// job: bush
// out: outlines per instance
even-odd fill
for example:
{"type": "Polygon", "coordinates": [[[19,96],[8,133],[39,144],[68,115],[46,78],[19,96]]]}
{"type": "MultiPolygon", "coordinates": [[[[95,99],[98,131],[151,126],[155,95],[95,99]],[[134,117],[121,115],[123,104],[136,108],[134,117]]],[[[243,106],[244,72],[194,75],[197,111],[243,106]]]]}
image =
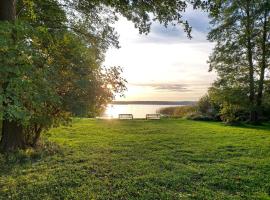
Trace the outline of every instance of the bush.
{"type": "Polygon", "coordinates": [[[224,103],[221,108],[220,113],[221,120],[227,124],[236,124],[240,122],[241,121],[245,121],[243,120],[248,119],[248,110],[238,105],[234,104],[224,103]]]}
{"type": "Polygon", "coordinates": [[[198,113],[192,113],[188,115],[187,114],[186,119],[188,119],[198,121],[211,121],[215,120],[215,119],[209,116],[200,114],[198,113]]]}
{"type": "Polygon", "coordinates": [[[198,115],[204,116],[204,118],[207,118],[215,120],[220,120],[219,113],[219,106],[212,100],[210,95],[208,94],[207,94],[200,99],[197,104],[198,115]]]}
{"type": "Polygon", "coordinates": [[[162,108],[159,110],[160,114],[167,116],[172,117],[178,118],[185,117],[189,114],[197,112],[196,111],[196,107],[194,106],[178,106],[174,107],[170,107],[162,108]]]}

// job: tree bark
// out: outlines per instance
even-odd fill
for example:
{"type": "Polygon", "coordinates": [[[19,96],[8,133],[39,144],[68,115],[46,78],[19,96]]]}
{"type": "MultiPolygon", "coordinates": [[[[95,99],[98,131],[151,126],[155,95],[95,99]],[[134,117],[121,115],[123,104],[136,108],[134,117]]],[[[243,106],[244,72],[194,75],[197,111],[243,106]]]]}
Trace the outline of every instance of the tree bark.
{"type": "Polygon", "coordinates": [[[0,3],[0,21],[14,21],[16,17],[16,0],[1,0],[0,3]]]}
{"type": "MultiPolygon", "coordinates": [[[[23,132],[23,127],[16,120],[12,120],[6,119],[6,115],[5,115],[8,105],[13,104],[12,103],[12,101],[9,101],[9,104],[7,104],[5,100],[2,105],[3,115],[2,131],[2,135],[0,143],[0,146],[1,150],[5,152],[14,150],[25,147],[25,140],[23,132]]],[[[12,22],[15,20],[16,16],[16,0],[0,0],[0,21],[7,21],[12,22]]],[[[3,93],[5,94],[8,86],[9,85],[8,80],[1,85],[3,93]]],[[[16,42],[14,37],[14,43],[16,42]]],[[[13,37],[15,36],[10,36],[13,37]]]]}
{"type": "Polygon", "coordinates": [[[35,134],[31,144],[32,147],[35,147],[37,144],[40,138],[41,133],[42,129],[41,127],[36,127],[34,133],[35,131],[34,135],[35,134]]]}
{"type": "Polygon", "coordinates": [[[13,151],[17,149],[21,149],[26,147],[25,138],[24,139],[23,129],[21,125],[14,121],[3,120],[2,130],[1,147],[2,152],[3,151],[6,152],[13,151]]]}
{"type": "Polygon", "coordinates": [[[267,18],[269,11],[267,10],[265,10],[264,15],[263,31],[262,40],[262,57],[260,71],[260,75],[258,91],[257,100],[257,106],[259,110],[261,110],[263,95],[264,86],[265,72],[266,67],[267,63],[267,58],[266,56],[267,52],[266,48],[267,36],[267,18]]]}
{"type": "Polygon", "coordinates": [[[251,31],[252,33],[251,23],[250,6],[251,6],[250,1],[251,0],[247,0],[246,11],[247,19],[246,23],[247,41],[247,55],[249,71],[249,99],[251,108],[250,115],[250,120],[251,122],[255,122],[258,120],[257,117],[257,112],[255,108],[255,96],[254,77],[254,73],[253,54],[252,40],[251,31]]]}

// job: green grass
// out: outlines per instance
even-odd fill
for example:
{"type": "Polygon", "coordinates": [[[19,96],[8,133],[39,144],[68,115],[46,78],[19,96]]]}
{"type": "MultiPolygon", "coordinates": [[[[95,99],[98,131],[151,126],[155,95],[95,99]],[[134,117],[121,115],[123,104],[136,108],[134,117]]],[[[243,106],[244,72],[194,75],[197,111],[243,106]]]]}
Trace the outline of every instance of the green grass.
{"type": "Polygon", "coordinates": [[[77,119],[71,127],[62,127],[50,130],[44,137],[60,146],[60,150],[53,154],[40,156],[31,151],[18,153],[8,157],[0,156],[0,199],[64,199],[172,199],[270,199],[270,126],[252,127],[234,127],[226,126],[220,123],[187,121],[180,119],[176,120],[146,121],[142,120],[126,121],[119,121],[115,120],[109,121],[85,119],[77,119]]]}

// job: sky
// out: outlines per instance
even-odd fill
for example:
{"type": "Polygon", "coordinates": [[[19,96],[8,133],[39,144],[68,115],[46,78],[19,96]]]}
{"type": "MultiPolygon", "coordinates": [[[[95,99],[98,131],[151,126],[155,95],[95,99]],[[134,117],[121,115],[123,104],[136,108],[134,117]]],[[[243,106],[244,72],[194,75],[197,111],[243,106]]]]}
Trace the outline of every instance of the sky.
{"type": "Polygon", "coordinates": [[[151,28],[151,32],[147,35],[140,35],[138,29],[136,29],[132,23],[121,17],[119,21],[114,25],[119,35],[120,49],[110,48],[106,54],[104,66],[121,66],[123,69],[123,76],[128,82],[127,86],[128,90],[125,93],[125,97],[116,97],[116,100],[139,101],[196,101],[207,92],[207,89],[214,80],[216,76],[213,72],[209,73],[207,61],[210,54],[215,44],[209,42],[206,38],[209,30],[209,20],[206,13],[199,11],[195,11],[191,9],[187,9],[183,19],[187,19],[192,27],[192,40],[188,39],[181,26],[170,26],[166,28],[155,22],[151,28]]]}

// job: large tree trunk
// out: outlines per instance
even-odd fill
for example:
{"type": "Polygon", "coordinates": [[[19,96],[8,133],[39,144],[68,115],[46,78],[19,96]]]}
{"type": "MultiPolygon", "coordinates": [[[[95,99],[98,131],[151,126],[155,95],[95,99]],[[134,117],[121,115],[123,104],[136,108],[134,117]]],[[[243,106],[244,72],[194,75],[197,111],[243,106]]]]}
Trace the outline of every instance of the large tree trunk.
{"type": "Polygon", "coordinates": [[[247,56],[249,71],[249,99],[251,108],[250,115],[250,121],[253,122],[257,122],[258,118],[257,116],[257,112],[255,108],[255,96],[254,77],[254,72],[253,55],[252,36],[251,36],[252,31],[251,22],[250,8],[251,8],[250,0],[247,0],[246,10],[247,18],[246,24],[247,42],[247,56]]]}
{"type": "Polygon", "coordinates": [[[260,70],[260,75],[258,91],[257,100],[257,106],[260,111],[263,109],[261,107],[262,105],[263,94],[264,86],[265,73],[267,58],[266,56],[267,52],[266,48],[267,38],[267,34],[268,30],[267,23],[267,18],[269,11],[267,10],[265,10],[264,17],[263,29],[262,42],[262,59],[260,65],[261,65],[260,70]]]}
{"type": "Polygon", "coordinates": [[[0,21],[11,21],[15,20],[16,16],[16,0],[0,0],[0,21]]]}
{"type": "MultiPolygon", "coordinates": [[[[25,147],[25,142],[24,138],[23,129],[21,125],[17,122],[15,120],[11,121],[7,120],[5,116],[6,109],[8,105],[6,102],[3,102],[2,108],[3,112],[3,116],[2,131],[2,135],[0,145],[1,150],[7,152],[5,151],[10,151],[25,147]]],[[[11,22],[15,20],[16,16],[16,0],[0,0],[0,21],[9,21],[11,22]]],[[[6,90],[9,84],[8,82],[4,82],[1,86],[4,94],[6,93],[6,90]]],[[[9,104],[12,104],[12,101],[9,101],[9,104]]],[[[15,39],[14,37],[14,42],[16,42],[15,39]]]]}
{"type": "MultiPolygon", "coordinates": [[[[15,151],[13,150],[21,149],[26,147],[26,143],[25,139],[22,125],[16,121],[11,121],[5,118],[5,116],[3,116],[4,118],[2,124],[2,135],[0,143],[0,150],[4,152],[15,151]]],[[[8,105],[6,102],[3,102],[3,106],[2,104],[3,110],[3,115],[5,115],[6,109],[8,105]]],[[[8,83],[6,83],[2,85],[3,89],[3,93],[6,93],[6,89],[8,85],[8,83]]]]}
{"type": "Polygon", "coordinates": [[[25,148],[26,145],[24,135],[22,126],[17,123],[18,122],[5,120],[3,122],[2,131],[1,146],[1,150],[6,152],[11,151],[13,151],[17,149],[25,148]]]}

